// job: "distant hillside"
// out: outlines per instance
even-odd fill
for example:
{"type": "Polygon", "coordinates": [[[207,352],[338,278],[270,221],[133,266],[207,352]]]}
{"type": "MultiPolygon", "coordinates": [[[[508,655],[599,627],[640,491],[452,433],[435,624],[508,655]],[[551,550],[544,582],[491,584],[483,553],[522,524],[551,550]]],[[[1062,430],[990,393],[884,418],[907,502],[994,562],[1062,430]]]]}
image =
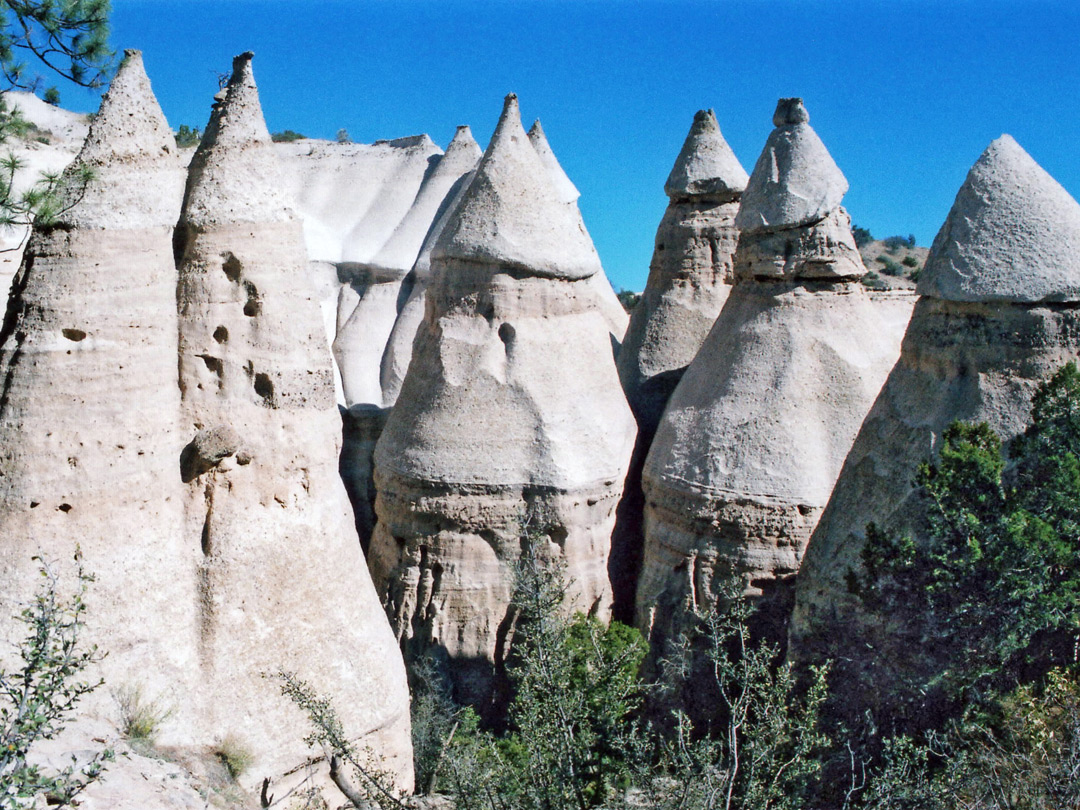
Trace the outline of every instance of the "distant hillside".
{"type": "Polygon", "coordinates": [[[894,236],[876,240],[864,229],[856,228],[856,238],[863,261],[868,271],[863,283],[869,287],[879,289],[913,289],[919,273],[924,265],[930,248],[915,245],[913,237],[894,236]]]}

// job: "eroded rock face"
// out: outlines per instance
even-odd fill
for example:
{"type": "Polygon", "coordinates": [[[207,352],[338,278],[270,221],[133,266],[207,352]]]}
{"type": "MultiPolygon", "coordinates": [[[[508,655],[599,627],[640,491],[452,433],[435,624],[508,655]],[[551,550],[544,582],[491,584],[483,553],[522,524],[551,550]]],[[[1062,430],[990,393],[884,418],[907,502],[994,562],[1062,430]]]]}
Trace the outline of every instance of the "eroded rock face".
{"type": "Polygon", "coordinates": [[[375,451],[378,521],[368,557],[372,575],[408,661],[431,653],[445,660],[460,698],[486,711],[497,710],[496,675],[506,658],[513,568],[526,533],[541,553],[565,559],[574,608],[606,616],[611,603],[606,568],[614,511],[633,441],[633,420],[617,381],[608,329],[586,280],[600,268],[590,240],[547,176],[520,123],[516,97],[509,96],[497,130],[468,188],[433,249],[426,315],[418,331],[409,372],[375,451]]]}
{"type": "Polygon", "coordinates": [[[723,137],[712,110],[698,110],[684,144],[664,185],[670,201],[657,231],[648,280],[640,301],[633,311],[618,361],[619,375],[638,424],[639,431],[617,527],[612,558],[612,577],[618,618],[631,623],[637,576],[643,548],[641,470],[667,401],[707,335],[726,300],[733,280],[732,263],[738,235],[733,223],[747,175],[723,137]]]}
{"type": "Polygon", "coordinates": [[[258,759],[253,774],[282,773],[302,762],[308,753],[294,730],[295,711],[262,673],[291,669],[332,697],[346,728],[359,731],[403,789],[412,785],[407,692],[403,667],[368,577],[337,468],[339,422],[331,367],[315,296],[304,270],[306,259],[300,222],[292,214],[259,104],[248,53],[236,58],[224,101],[216,107],[192,164],[177,240],[181,252],[177,298],[184,444],[217,462],[189,479],[183,494],[186,517],[185,542],[198,550],[198,659],[208,697],[207,721],[211,734],[233,736],[258,759]]]}
{"type": "Polygon", "coordinates": [[[375,444],[400,389],[411,355],[412,341],[423,312],[428,273],[413,271],[427,236],[446,211],[482,155],[467,126],[459,127],[445,154],[438,158],[426,175],[410,208],[382,248],[364,264],[350,265],[353,282],[342,288],[339,299],[338,322],[333,348],[343,386],[345,405],[341,473],[349,489],[363,548],[367,549],[374,526],[374,491],[372,460],[375,444]]]}
{"type": "Polygon", "coordinates": [[[859,571],[867,524],[872,521],[891,534],[911,533],[916,539],[924,532],[922,503],[912,484],[918,464],[935,459],[945,428],[954,421],[987,422],[1006,442],[1023,431],[1029,420],[1031,397],[1039,383],[1080,353],[1080,313],[1070,304],[1080,283],[1073,238],[1078,205],[1007,135],[991,144],[970,172],[935,242],[919,283],[923,296],[916,305],[897,363],[860,430],[810,544],[799,577],[791,637],[792,651],[803,661],[828,655],[833,644],[861,620],[846,584],[848,570],[859,571]]]}
{"type": "MultiPolygon", "coordinates": [[[[746,594],[764,598],[783,615],[804,549],[859,428],[897,356],[903,324],[885,320],[858,280],[863,270],[857,251],[849,257],[842,246],[852,239],[837,197],[817,221],[805,222],[805,216],[785,217],[786,227],[740,233],[735,260],[735,284],[710,333],[670,399],[643,469],[646,549],[637,594],[637,622],[662,652],[663,642],[679,630],[687,604],[706,607],[717,602],[722,580],[735,574],[746,594]],[[789,246],[782,274],[761,270],[758,256],[772,255],[780,243],[789,246]],[[829,263],[846,266],[844,274],[823,281],[816,268],[829,263]],[[814,235],[824,230],[839,233],[836,240],[820,240],[814,235]]],[[[763,210],[783,210],[771,197],[831,200],[842,176],[809,126],[802,106],[782,99],[775,129],[750,179],[736,222],[745,221],[747,203],[763,210]],[[769,190],[764,198],[748,199],[750,188],[769,190]],[[794,189],[782,182],[793,177],[794,189]]]]}
{"type": "MultiPolygon", "coordinates": [[[[82,639],[110,652],[98,669],[112,689],[140,687],[150,700],[159,698],[178,708],[161,738],[165,744],[189,740],[198,733],[200,701],[194,571],[199,548],[183,538],[178,423],[180,401],[176,380],[175,272],[171,238],[183,193],[184,173],[171,132],[154,97],[138,51],[128,51],[76,160],[63,174],[60,193],[67,207],[51,224],[36,226],[17,275],[0,337],[3,389],[0,398],[0,628],[5,656],[27,627],[13,621],[40,582],[33,554],[59,568],[65,588],[73,584],[73,557],[80,546],[84,568],[97,577],[88,596],[87,631],[82,639]]],[[[116,708],[104,688],[79,708],[110,718],[116,708]]]]}

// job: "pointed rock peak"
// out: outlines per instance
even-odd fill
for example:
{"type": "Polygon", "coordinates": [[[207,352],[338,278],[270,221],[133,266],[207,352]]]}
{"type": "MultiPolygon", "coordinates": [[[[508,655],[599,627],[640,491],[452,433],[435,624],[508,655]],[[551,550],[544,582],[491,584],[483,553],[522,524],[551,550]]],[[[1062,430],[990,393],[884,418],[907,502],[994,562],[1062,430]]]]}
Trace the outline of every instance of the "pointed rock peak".
{"type": "Polygon", "coordinates": [[[507,95],[499,123],[472,180],[433,249],[433,259],[457,259],[549,277],[580,280],[600,270],[600,261],[575,207],[567,205],[561,198],[540,158],[521,125],[517,96],[507,95]]]}
{"type": "Polygon", "coordinates": [[[803,103],[802,98],[780,98],[773,116],[773,126],[780,127],[791,125],[809,123],[809,115],[803,103]]]}
{"type": "Polygon", "coordinates": [[[136,156],[172,160],[175,153],[175,140],[153,92],[144,68],[141,51],[125,50],[124,58],[103,99],[98,113],[91,124],[88,136],[78,158],[78,163],[98,165],[120,159],[130,159],[136,156]]]}
{"type": "Polygon", "coordinates": [[[1080,204],[1009,135],[1003,135],[990,144],[970,170],[934,243],[920,277],[917,292],[922,295],[954,301],[1080,302],[1080,204]]]}
{"type": "Polygon", "coordinates": [[[252,68],[253,52],[248,51],[234,57],[232,74],[226,87],[224,100],[216,104],[201,145],[200,150],[218,145],[243,144],[253,142],[271,142],[270,135],[265,123],[252,68]]]}
{"type": "Polygon", "coordinates": [[[483,153],[472,134],[468,125],[458,126],[454,136],[439,163],[439,167],[451,167],[463,173],[476,165],[483,153]]]}
{"type": "Polygon", "coordinates": [[[697,111],[690,130],[665,184],[665,192],[671,199],[686,199],[694,197],[706,197],[725,202],[739,199],[748,181],[748,175],[723,137],[713,109],[697,111]]]}
{"type": "Polygon", "coordinates": [[[818,223],[838,208],[848,188],[846,179],[820,139],[808,123],[809,116],[800,99],[780,99],[773,119],[776,127],[770,135],[747,184],[735,222],[736,227],[744,232],[773,231],[818,223]]]}
{"type": "Polygon", "coordinates": [[[543,130],[540,120],[536,119],[528,133],[528,137],[541,161],[546,168],[560,198],[567,203],[575,202],[580,196],[580,192],[565,173],[553,152],[543,130]]]}

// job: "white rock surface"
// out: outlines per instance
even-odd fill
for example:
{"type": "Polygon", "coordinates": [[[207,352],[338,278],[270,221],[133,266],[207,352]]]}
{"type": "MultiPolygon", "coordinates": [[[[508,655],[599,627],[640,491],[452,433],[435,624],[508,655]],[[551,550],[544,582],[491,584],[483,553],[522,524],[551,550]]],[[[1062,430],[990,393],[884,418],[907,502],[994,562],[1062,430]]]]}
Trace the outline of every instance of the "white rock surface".
{"type": "Polygon", "coordinates": [[[198,655],[208,696],[208,727],[215,736],[232,735],[257,758],[252,774],[281,774],[304,761],[308,754],[298,731],[299,714],[262,673],[291,669],[332,698],[345,727],[382,756],[381,766],[406,790],[413,783],[407,690],[403,665],[365,569],[345,492],[337,473],[339,421],[317,302],[304,269],[306,262],[300,224],[289,209],[281,172],[261,115],[248,52],[236,58],[225,99],[215,112],[195,159],[179,227],[180,384],[186,446],[180,462],[185,481],[186,543],[200,553],[198,655]]]}
{"type": "Polygon", "coordinates": [[[505,642],[514,618],[509,607],[513,564],[520,552],[523,532],[532,532],[541,552],[565,559],[575,608],[605,616],[611,603],[606,567],[615,507],[633,442],[633,420],[618,383],[607,326],[580,272],[598,264],[586,235],[553,246],[542,240],[544,234],[564,236],[570,208],[557,196],[521,126],[515,97],[509,95],[498,127],[469,187],[434,248],[426,315],[418,331],[409,372],[376,449],[377,523],[368,565],[409,660],[433,652],[447,660],[459,697],[486,711],[500,702],[495,675],[507,653],[505,642]],[[529,238],[509,251],[507,237],[516,227],[529,238]]]}
{"type": "MultiPolygon", "coordinates": [[[[41,581],[34,555],[59,566],[65,591],[74,586],[72,559],[79,546],[86,569],[97,578],[88,595],[86,641],[109,651],[98,671],[113,688],[140,685],[145,693],[178,706],[162,739],[188,742],[200,734],[201,684],[198,670],[195,567],[199,546],[184,543],[179,457],[179,394],[176,378],[176,279],[171,240],[185,181],[170,132],[147,81],[139,52],[128,51],[76,163],[94,168],[97,176],[85,187],[74,166],[61,181],[72,207],[51,226],[35,229],[17,276],[0,337],[3,386],[0,401],[0,632],[4,657],[27,628],[11,620],[41,581]]],[[[82,709],[112,708],[107,690],[101,690],[82,709]]]]}
{"type": "Polygon", "coordinates": [[[1030,302],[1080,286],[1080,270],[1075,263],[1050,268],[1040,262],[1061,248],[1058,232],[1045,232],[1045,245],[1036,244],[1037,234],[1023,225],[1013,232],[999,229],[991,223],[1023,222],[1030,201],[1068,210],[1045,176],[1011,139],[995,141],[972,170],[945,225],[936,239],[926,265],[938,276],[916,306],[897,363],[861,428],[806,553],[798,581],[791,636],[792,649],[803,661],[829,654],[829,642],[861,619],[846,582],[848,570],[860,570],[867,523],[874,521],[887,533],[920,535],[924,528],[919,516],[924,513],[912,481],[918,465],[937,456],[944,430],[954,421],[987,422],[1006,442],[1021,432],[1028,424],[1031,398],[1038,384],[1067,362],[1080,356],[1080,315],[1071,303],[1030,302]],[[957,277],[950,262],[965,256],[965,278],[957,277]],[[985,207],[971,203],[980,188],[987,193],[985,207]],[[1015,291],[1012,302],[998,298],[1008,290],[1015,291]],[[965,213],[971,217],[971,227],[958,225],[965,213]],[[986,279],[981,279],[983,256],[986,260],[986,279]],[[1006,259],[1015,244],[1016,261],[1006,259]],[[967,300],[975,294],[992,300],[967,300]]]}
{"type": "Polygon", "coordinates": [[[697,111],[691,128],[665,184],[665,193],[673,200],[697,197],[709,197],[718,202],[737,201],[745,190],[749,177],[722,135],[713,109],[697,111]]]}
{"type": "Polygon", "coordinates": [[[1006,134],[991,143],[969,172],[934,243],[933,250],[918,280],[919,294],[954,301],[1080,301],[1080,206],[1058,182],[1042,169],[1012,137],[1006,134]]]}
{"type": "Polygon", "coordinates": [[[780,99],[773,119],[775,128],[756,164],[743,194],[735,225],[740,231],[749,233],[808,225],[818,222],[837,209],[848,188],[848,183],[819,138],[809,124],[809,118],[800,98],[780,99]]]}
{"type": "MultiPolygon", "coordinates": [[[[711,331],[668,402],[643,469],[645,548],[637,595],[637,622],[662,654],[664,642],[679,631],[687,605],[706,607],[720,598],[719,585],[731,573],[741,579],[746,594],[762,598],[782,616],[807,542],[859,428],[897,356],[906,319],[904,313],[874,305],[857,279],[823,281],[798,273],[777,279],[739,271],[747,253],[762,254],[779,239],[805,252],[787,257],[792,264],[827,260],[829,251],[839,255],[843,248],[806,237],[815,230],[797,223],[779,233],[759,230],[740,234],[735,260],[736,282],[711,331]]],[[[776,148],[776,138],[771,136],[746,188],[768,189],[783,201],[793,196],[786,186],[762,184],[761,175],[772,172],[768,157],[776,148]]],[[[784,157],[790,166],[807,166],[823,149],[804,137],[784,157]]],[[[787,110],[782,99],[776,135],[808,124],[799,121],[801,104],[787,110]]],[[[841,230],[847,222],[837,199],[823,215],[841,230]]],[[[804,175],[779,174],[790,178],[803,190],[804,175]]],[[[773,202],[767,198],[755,204],[768,208],[773,202]]]]}

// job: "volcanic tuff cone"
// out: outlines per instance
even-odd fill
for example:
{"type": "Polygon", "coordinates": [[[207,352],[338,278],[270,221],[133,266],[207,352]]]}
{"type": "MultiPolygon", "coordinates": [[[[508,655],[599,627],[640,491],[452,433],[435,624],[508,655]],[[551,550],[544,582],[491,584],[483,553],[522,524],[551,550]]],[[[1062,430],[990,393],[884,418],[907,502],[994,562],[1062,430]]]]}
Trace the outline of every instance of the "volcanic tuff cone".
{"type": "MultiPolygon", "coordinates": [[[[528,137],[547,172],[560,198],[569,206],[580,222],[580,227],[585,230],[584,222],[577,204],[580,193],[562,168],[550,146],[539,119],[536,119],[528,133],[528,137]]],[[[611,334],[616,344],[621,344],[628,324],[628,316],[612,287],[603,269],[588,278],[597,300],[597,304],[608,323],[611,334]]]]}
{"type": "Polygon", "coordinates": [[[409,661],[435,650],[446,660],[459,697],[485,710],[498,709],[494,675],[505,659],[514,566],[526,535],[540,554],[565,560],[574,608],[605,616],[611,602],[606,567],[615,507],[633,442],[633,420],[618,383],[607,327],[585,280],[600,268],[589,238],[551,183],[520,124],[516,97],[508,95],[500,122],[474,177],[433,250],[427,312],[417,334],[412,361],[400,394],[375,450],[378,520],[368,559],[377,588],[409,661]]]}
{"type": "Polygon", "coordinates": [[[342,289],[338,331],[332,347],[342,379],[348,409],[344,423],[344,438],[340,468],[352,501],[361,542],[366,552],[374,526],[375,494],[372,463],[375,446],[389,412],[396,399],[411,357],[413,337],[424,312],[427,274],[412,272],[426,237],[446,210],[482,154],[468,127],[463,125],[422,182],[412,206],[385,245],[363,268],[364,285],[358,283],[360,275],[354,272],[352,285],[342,289]],[[346,314],[352,291],[359,295],[350,314],[346,314]]]}
{"type": "Polygon", "coordinates": [[[1072,303],[1080,286],[1080,269],[1076,252],[1080,206],[1006,134],[991,144],[970,171],[934,244],[920,280],[920,293],[898,361],[860,431],[810,544],[800,573],[792,629],[792,647],[803,658],[815,658],[827,652],[858,616],[846,584],[848,570],[861,571],[861,554],[870,520],[895,537],[910,532],[916,539],[923,533],[923,502],[912,484],[918,465],[936,457],[943,431],[952,421],[986,422],[1007,442],[1025,429],[1032,395],[1038,384],[1080,353],[1080,313],[1072,303]]]}
{"type": "Polygon", "coordinates": [[[304,269],[306,261],[300,223],[287,208],[247,53],[236,58],[224,101],[216,108],[194,160],[177,237],[181,255],[179,270],[180,384],[187,445],[179,459],[186,487],[186,541],[201,552],[200,579],[199,658],[211,699],[211,730],[235,738],[258,759],[253,774],[280,773],[303,762],[308,752],[295,730],[295,711],[262,673],[291,669],[332,697],[345,727],[385,757],[381,763],[406,789],[412,781],[407,693],[403,667],[366,571],[337,467],[339,419],[334,399],[332,371],[315,299],[304,269]]]}
{"type": "Polygon", "coordinates": [[[632,622],[634,591],[643,543],[641,520],[643,505],[640,482],[644,460],[669,397],[707,335],[728,296],[732,279],[732,259],[738,237],[733,222],[747,175],[723,137],[712,109],[697,111],[693,123],[664,187],[670,201],[657,232],[647,285],[632,315],[618,359],[619,376],[638,423],[639,431],[616,532],[612,563],[626,568],[612,571],[618,619],[632,622]]]}
{"type": "MultiPolygon", "coordinates": [[[[687,602],[704,608],[718,599],[718,585],[733,572],[748,594],[767,597],[780,607],[789,595],[803,550],[858,429],[898,354],[902,324],[885,323],[855,275],[821,281],[815,267],[835,262],[862,271],[857,252],[847,257],[845,244],[852,241],[842,208],[819,210],[820,220],[804,223],[800,217],[781,230],[741,232],[735,259],[736,282],[713,328],[670,399],[643,469],[646,546],[637,596],[638,623],[658,642],[677,629],[687,602]],[[782,277],[746,257],[771,253],[778,245],[791,273],[782,277]],[[817,240],[813,234],[825,222],[832,229],[838,240],[817,240]]],[[[737,220],[743,219],[750,189],[767,187],[760,174],[789,179],[798,167],[801,176],[832,187],[839,173],[807,123],[801,103],[779,121],[748,183],[737,220]],[[790,150],[776,148],[795,131],[790,150]]],[[[797,189],[800,196],[825,199],[829,190],[803,179],[797,189]]],[[[770,192],[785,200],[794,194],[782,181],[770,192]]],[[[755,203],[766,211],[775,206],[768,196],[755,203]]]]}
{"type": "MultiPolygon", "coordinates": [[[[64,587],[73,581],[71,559],[79,546],[86,569],[97,577],[88,599],[86,640],[109,652],[99,670],[113,689],[141,687],[144,695],[178,707],[160,734],[163,742],[190,742],[195,731],[198,702],[195,566],[199,545],[186,543],[182,535],[181,486],[177,466],[179,399],[176,378],[175,272],[171,239],[183,192],[183,168],[176,155],[174,139],[153,94],[138,51],[127,51],[78,157],[62,176],[59,193],[66,207],[52,222],[35,226],[14,285],[0,336],[3,389],[0,398],[0,551],[0,628],[5,652],[26,636],[26,626],[13,622],[40,581],[33,555],[60,566],[64,587]]],[[[86,708],[113,714],[115,709],[105,689],[86,708]]]]}

